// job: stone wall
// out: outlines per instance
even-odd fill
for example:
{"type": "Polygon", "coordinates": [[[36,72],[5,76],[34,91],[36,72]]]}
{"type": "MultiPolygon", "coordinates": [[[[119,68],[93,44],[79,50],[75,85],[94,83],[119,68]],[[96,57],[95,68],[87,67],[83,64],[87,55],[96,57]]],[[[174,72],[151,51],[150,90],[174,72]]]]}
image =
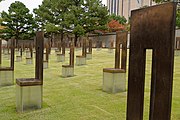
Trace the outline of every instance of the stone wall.
{"type": "MultiPolygon", "coordinates": [[[[110,47],[110,41],[113,40],[114,42],[114,48],[115,46],[116,37],[115,32],[112,36],[112,34],[106,35],[101,35],[92,37],[88,37],[93,40],[92,41],[93,47],[97,47],[95,45],[98,40],[102,42],[102,46],[103,48],[107,48],[110,47]]],[[[128,32],[128,39],[127,46],[129,49],[129,39],[130,35],[128,32]]]]}

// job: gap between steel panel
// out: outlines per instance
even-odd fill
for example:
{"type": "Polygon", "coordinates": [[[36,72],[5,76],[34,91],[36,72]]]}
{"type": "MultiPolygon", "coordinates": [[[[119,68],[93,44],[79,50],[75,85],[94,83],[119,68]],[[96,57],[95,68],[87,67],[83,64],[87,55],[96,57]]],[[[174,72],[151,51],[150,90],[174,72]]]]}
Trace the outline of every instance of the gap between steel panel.
{"type": "Polygon", "coordinates": [[[44,43],[44,33],[42,31],[38,31],[36,34],[36,57],[35,72],[35,78],[41,80],[41,84],[43,84],[43,57],[44,43]]]}

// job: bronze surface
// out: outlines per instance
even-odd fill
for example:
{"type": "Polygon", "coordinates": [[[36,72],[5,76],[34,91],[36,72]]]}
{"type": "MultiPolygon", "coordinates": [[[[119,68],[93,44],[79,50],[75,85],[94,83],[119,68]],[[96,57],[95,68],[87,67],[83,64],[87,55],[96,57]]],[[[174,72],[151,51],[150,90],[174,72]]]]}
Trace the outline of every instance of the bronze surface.
{"type": "Polygon", "coordinates": [[[87,39],[89,40],[88,53],[92,53],[92,39],[87,39]]]}
{"type": "Polygon", "coordinates": [[[116,33],[116,42],[115,57],[115,68],[119,69],[120,68],[125,70],[126,72],[126,68],[127,54],[127,38],[128,32],[120,32],[120,31],[116,33]],[[120,45],[122,45],[122,49],[121,60],[121,66],[120,63],[120,45]]]}
{"type": "Polygon", "coordinates": [[[10,67],[0,67],[0,71],[13,71],[14,69],[10,67]]]}
{"type": "Polygon", "coordinates": [[[43,57],[44,43],[44,33],[42,31],[38,31],[36,34],[36,56],[35,71],[35,79],[39,79],[41,82],[42,85],[43,83],[43,57]]]}
{"type": "Polygon", "coordinates": [[[30,53],[31,58],[33,58],[33,44],[31,43],[29,43],[29,47],[30,53]]]}
{"type": "Polygon", "coordinates": [[[68,68],[69,67],[73,68],[75,66],[69,65],[62,65],[62,67],[68,68]]]}
{"type": "Polygon", "coordinates": [[[127,120],[143,120],[144,95],[145,73],[145,67],[146,49],[152,49],[153,51],[152,62],[151,87],[149,120],[170,120],[171,112],[172,91],[173,77],[174,53],[175,26],[176,10],[176,3],[166,3],[155,6],[145,8],[132,11],[131,21],[130,50],[129,63],[128,86],[127,110],[127,120]]]}
{"type": "Polygon", "coordinates": [[[127,72],[123,69],[111,68],[105,68],[104,67],[103,72],[114,73],[124,73],[127,72]]]}
{"type": "Polygon", "coordinates": [[[10,49],[11,47],[11,52],[10,65],[10,69],[11,67],[14,71],[14,59],[15,45],[15,39],[11,39],[11,44],[10,49]]]}
{"type": "Polygon", "coordinates": [[[33,78],[18,78],[17,80],[16,78],[16,83],[20,86],[29,86],[42,85],[42,84],[41,80],[33,78]]]}
{"type": "Polygon", "coordinates": [[[10,55],[10,66],[8,67],[1,67],[0,65],[0,71],[5,71],[10,70],[14,71],[14,55],[15,43],[15,39],[11,39],[9,40],[11,44],[9,45],[8,46],[8,54],[11,54],[10,55]],[[11,52],[9,53],[9,48],[11,52]]]}
{"type": "Polygon", "coordinates": [[[70,61],[69,65],[71,66],[74,66],[74,46],[73,41],[71,41],[70,48],[70,58],[69,61],[70,59],[69,63],[70,61]]]}
{"type": "Polygon", "coordinates": [[[82,56],[86,57],[87,50],[86,45],[86,40],[87,39],[83,38],[83,43],[82,52],[82,56]]]}

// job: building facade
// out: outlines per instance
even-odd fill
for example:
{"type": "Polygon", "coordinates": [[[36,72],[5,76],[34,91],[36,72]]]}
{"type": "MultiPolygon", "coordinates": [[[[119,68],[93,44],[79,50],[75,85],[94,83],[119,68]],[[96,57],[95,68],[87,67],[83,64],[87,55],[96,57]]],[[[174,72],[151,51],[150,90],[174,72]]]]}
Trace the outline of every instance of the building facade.
{"type": "Polygon", "coordinates": [[[143,6],[150,6],[155,4],[155,3],[151,1],[153,0],[107,0],[107,6],[110,14],[114,13],[114,14],[118,15],[123,16],[127,19],[128,19],[131,13],[130,14],[131,10],[133,10],[139,8],[143,6]]]}

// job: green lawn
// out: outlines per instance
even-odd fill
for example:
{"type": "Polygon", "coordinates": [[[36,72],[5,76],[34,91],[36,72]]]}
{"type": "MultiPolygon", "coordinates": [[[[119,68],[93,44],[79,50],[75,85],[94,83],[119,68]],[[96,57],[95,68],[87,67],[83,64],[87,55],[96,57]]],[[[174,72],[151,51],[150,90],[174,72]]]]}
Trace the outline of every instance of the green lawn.
{"type": "MultiPolygon", "coordinates": [[[[109,94],[102,91],[102,82],[103,74],[102,69],[108,67],[114,67],[114,53],[108,53],[108,49],[103,49],[100,51],[96,51],[96,49],[93,49],[93,59],[87,61],[87,65],[81,66],[75,66],[75,76],[68,78],[62,78],[61,76],[62,64],[68,64],[68,54],[66,51],[66,62],[56,62],[56,57],[53,49],[51,56],[50,57],[49,68],[44,70],[44,76],[43,99],[43,108],[38,110],[23,112],[25,113],[16,113],[16,98],[15,94],[16,92],[15,85],[12,86],[0,87],[0,120],[64,120],[125,120],[126,116],[126,107],[127,91],[115,94],[109,94]]],[[[175,56],[174,75],[173,90],[172,113],[172,120],[180,120],[180,62],[180,56],[175,56]]],[[[145,93],[144,116],[144,120],[148,119],[150,87],[150,79],[151,53],[149,50],[147,54],[146,81],[145,93]]],[[[18,78],[34,77],[34,65],[25,65],[25,57],[22,62],[15,62],[15,79],[18,78]]],[[[3,64],[5,65],[8,63],[5,57],[3,64]]],[[[76,55],[80,55],[81,51],[76,51],[76,55]]]]}

